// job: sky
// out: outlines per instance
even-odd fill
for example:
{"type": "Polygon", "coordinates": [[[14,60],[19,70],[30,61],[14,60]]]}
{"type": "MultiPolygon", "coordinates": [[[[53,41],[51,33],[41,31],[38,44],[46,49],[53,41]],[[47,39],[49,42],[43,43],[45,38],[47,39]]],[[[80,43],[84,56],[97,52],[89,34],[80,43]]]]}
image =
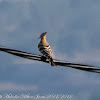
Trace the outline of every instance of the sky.
{"type": "MultiPolygon", "coordinates": [[[[42,32],[47,32],[47,40],[51,46],[53,53],[54,58],[62,60],[67,61],[85,64],[94,65],[100,67],[100,27],[99,29],[100,23],[100,0],[0,0],[0,45],[6,46],[6,47],[20,50],[36,54],[40,54],[37,47],[40,40],[38,38],[42,32]]],[[[25,59],[18,57],[2,52],[0,52],[0,95],[4,96],[8,94],[19,95],[24,94],[37,95],[44,95],[42,96],[51,95],[72,95],[72,98],[69,100],[100,100],[100,75],[96,73],[87,72],[74,69],[70,68],[65,68],[60,66],[58,67],[52,67],[48,64],[43,63],[25,59]]],[[[66,98],[58,99],[55,100],[67,100],[66,98]]],[[[22,97],[17,100],[24,100],[22,97]]],[[[54,100],[56,99],[51,98],[50,100],[54,100]]],[[[41,99],[46,100],[48,99],[41,99]]],[[[38,99],[36,100],[42,100],[38,99]]]]}

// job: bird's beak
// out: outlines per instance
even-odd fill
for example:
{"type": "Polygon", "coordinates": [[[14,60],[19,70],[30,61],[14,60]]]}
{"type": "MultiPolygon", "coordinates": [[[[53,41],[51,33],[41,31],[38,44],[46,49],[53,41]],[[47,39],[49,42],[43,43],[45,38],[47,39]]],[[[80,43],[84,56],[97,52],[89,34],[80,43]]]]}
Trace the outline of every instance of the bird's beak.
{"type": "Polygon", "coordinates": [[[41,37],[37,38],[40,39],[40,38],[41,37]]]}
{"type": "Polygon", "coordinates": [[[44,33],[47,34],[47,32],[44,33]]]}

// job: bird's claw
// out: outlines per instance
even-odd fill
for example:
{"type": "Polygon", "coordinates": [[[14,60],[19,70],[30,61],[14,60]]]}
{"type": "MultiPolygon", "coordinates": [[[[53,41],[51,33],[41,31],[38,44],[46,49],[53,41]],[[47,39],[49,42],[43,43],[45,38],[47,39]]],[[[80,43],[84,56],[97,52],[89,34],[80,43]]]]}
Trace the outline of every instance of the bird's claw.
{"type": "Polygon", "coordinates": [[[46,61],[46,57],[44,56],[42,56],[41,59],[42,61],[46,61]]]}

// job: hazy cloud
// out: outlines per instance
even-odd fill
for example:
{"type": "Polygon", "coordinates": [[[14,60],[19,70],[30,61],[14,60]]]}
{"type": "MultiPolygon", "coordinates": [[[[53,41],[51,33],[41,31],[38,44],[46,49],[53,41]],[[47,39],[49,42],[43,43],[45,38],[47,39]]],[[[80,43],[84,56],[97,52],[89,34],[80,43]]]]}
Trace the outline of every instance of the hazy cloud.
{"type": "Polygon", "coordinates": [[[16,59],[14,62],[14,64],[39,64],[40,63],[41,65],[42,62],[32,60],[24,59],[18,58],[20,59],[16,59]]]}
{"type": "Polygon", "coordinates": [[[37,90],[38,88],[38,86],[32,85],[33,86],[29,85],[20,85],[13,83],[0,83],[0,87],[1,91],[24,91],[33,90],[37,90]]]}

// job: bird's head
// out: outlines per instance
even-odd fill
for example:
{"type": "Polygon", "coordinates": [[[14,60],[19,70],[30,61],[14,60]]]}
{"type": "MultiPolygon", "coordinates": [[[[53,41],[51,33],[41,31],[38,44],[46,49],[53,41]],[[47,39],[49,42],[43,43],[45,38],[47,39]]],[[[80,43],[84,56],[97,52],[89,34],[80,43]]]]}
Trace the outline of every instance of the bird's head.
{"type": "Polygon", "coordinates": [[[42,33],[38,39],[41,38],[41,39],[45,37],[47,32],[43,32],[45,33],[42,33]]]}

